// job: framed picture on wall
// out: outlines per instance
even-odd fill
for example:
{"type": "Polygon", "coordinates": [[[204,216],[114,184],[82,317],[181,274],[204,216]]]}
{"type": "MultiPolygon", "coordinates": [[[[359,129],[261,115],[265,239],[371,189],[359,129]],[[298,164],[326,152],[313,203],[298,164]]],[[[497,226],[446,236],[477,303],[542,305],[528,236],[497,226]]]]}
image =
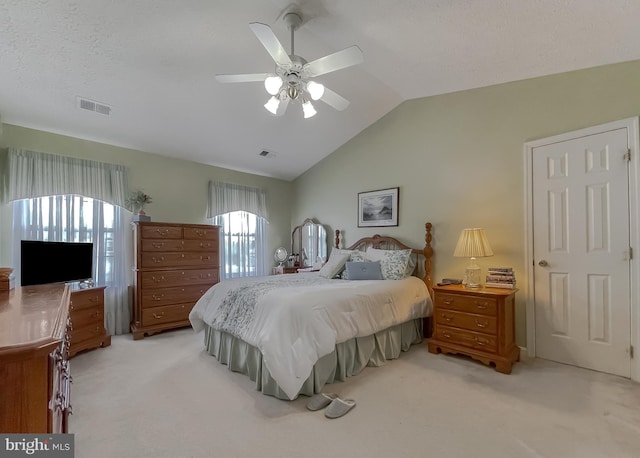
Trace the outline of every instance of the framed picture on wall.
{"type": "Polygon", "coordinates": [[[358,227],[371,227],[398,226],[398,215],[399,187],[358,193],[358,227]]]}

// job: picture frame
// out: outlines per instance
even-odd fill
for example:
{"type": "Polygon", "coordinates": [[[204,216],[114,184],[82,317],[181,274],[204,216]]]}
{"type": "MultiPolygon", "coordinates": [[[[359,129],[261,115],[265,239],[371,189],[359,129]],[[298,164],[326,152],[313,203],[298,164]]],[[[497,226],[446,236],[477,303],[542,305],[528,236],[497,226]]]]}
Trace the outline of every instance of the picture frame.
{"type": "Polygon", "coordinates": [[[377,227],[398,226],[398,221],[399,187],[385,189],[358,193],[358,227],[377,227]]]}

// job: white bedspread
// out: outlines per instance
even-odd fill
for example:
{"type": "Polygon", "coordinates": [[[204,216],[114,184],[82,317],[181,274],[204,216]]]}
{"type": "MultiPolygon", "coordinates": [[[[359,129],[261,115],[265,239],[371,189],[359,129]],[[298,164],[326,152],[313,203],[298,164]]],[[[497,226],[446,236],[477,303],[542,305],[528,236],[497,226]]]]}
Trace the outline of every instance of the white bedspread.
{"type": "Polygon", "coordinates": [[[432,315],[432,303],[423,280],[411,276],[402,280],[374,280],[356,281],[324,279],[315,272],[225,280],[209,289],[195,305],[188,318],[196,331],[202,331],[206,324],[217,329],[222,329],[260,349],[270,374],[290,399],[294,399],[304,382],[311,373],[314,364],[323,356],[333,351],[336,344],[357,337],[362,337],[410,320],[432,315]],[[247,295],[256,301],[250,307],[246,304],[240,308],[229,307],[230,302],[239,296],[239,291],[244,293],[243,301],[247,303],[247,295]]]}

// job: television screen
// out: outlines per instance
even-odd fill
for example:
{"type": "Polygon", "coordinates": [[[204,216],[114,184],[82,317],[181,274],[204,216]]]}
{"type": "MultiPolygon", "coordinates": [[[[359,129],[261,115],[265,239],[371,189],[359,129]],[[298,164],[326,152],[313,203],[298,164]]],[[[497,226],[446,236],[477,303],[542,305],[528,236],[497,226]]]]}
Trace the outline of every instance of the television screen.
{"type": "Polygon", "coordinates": [[[91,279],[93,270],[93,243],[55,242],[21,240],[21,285],[24,286],[51,283],[65,282],[91,279]]]}

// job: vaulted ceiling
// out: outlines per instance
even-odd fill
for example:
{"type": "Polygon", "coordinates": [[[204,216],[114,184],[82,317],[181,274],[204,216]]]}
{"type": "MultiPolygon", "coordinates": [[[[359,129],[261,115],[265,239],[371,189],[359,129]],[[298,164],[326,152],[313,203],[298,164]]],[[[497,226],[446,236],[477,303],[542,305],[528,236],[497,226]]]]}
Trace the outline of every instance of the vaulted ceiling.
{"type": "Polygon", "coordinates": [[[0,113],[4,122],[291,181],[406,100],[640,58],[640,0],[301,0],[295,5],[285,0],[137,0],[133,1],[75,0],[0,0],[0,113]],[[364,54],[364,63],[318,77],[319,81],[351,102],[346,111],[337,111],[318,100],[316,117],[303,119],[299,104],[291,103],[283,117],[273,117],[263,106],[269,97],[261,83],[222,84],[215,81],[216,73],[273,73],[274,62],[248,26],[250,22],[261,22],[270,26],[286,50],[290,51],[290,36],[281,14],[295,7],[302,13],[303,23],[295,34],[295,53],[309,61],[357,44],[364,54]],[[79,97],[111,107],[109,115],[78,108],[79,97]]]}

